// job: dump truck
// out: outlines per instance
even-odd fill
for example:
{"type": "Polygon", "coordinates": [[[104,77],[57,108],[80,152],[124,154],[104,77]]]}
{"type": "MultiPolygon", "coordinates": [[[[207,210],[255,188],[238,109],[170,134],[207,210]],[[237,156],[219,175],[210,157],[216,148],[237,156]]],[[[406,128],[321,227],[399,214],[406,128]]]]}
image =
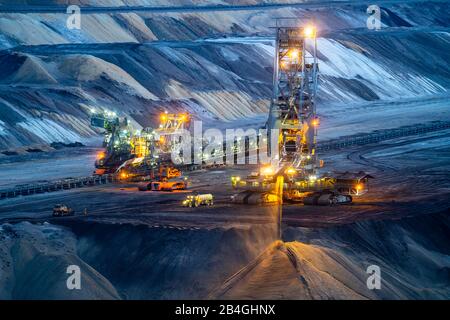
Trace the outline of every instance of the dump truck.
{"type": "Polygon", "coordinates": [[[187,189],[187,182],[183,180],[184,181],[153,181],[144,183],[139,185],[138,188],[139,191],[168,191],[183,190],[187,189]]]}
{"type": "Polygon", "coordinates": [[[187,187],[187,183],[184,181],[154,181],[149,184],[150,189],[148,190],[157,191],[166,191],[185,190],[187,187]]]}
{"type": "Polygon", "coordinates": [[[74,213],[73,209],[66,205],[62,204],[58,204],[54,206],[53,211],[53,216],[56,217],[70,216],[74,215],[74,213]]]}
{"type": "Polygon", "coordinates": [[[184,201],[182,202],[183,206],[188,207],[197,207],[201,205],[212,206],[213,204],[214,198],[212,194],[199,194],[195,195],[188,195],[184,201]]]}

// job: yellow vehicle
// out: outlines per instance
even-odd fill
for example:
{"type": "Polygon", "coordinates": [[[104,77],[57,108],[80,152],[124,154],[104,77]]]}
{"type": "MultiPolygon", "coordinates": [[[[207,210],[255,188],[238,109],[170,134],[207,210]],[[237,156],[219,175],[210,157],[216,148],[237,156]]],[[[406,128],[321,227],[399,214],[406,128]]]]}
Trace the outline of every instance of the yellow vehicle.
{"type": "Polygon", "coordinates": [[[188,186],[188,182],[187,177],[181,177],[181,171],[173,167],[169,166],[160,166],[156,173],[152,172],[151,181],[143,184],[137,188],[141,191],[146,191],[150,190],[155,191],[164,191],[185,190],[188,186]]]}
{"type": "Polygon", "coordinates": [[[197,195],[191,195],[187,196],[185,200],[182,202],[183,206],[188,207],[197,207],[201,205],[212,206],[213,204],[214,198],[212,194],[199,194],[197,195]]]}

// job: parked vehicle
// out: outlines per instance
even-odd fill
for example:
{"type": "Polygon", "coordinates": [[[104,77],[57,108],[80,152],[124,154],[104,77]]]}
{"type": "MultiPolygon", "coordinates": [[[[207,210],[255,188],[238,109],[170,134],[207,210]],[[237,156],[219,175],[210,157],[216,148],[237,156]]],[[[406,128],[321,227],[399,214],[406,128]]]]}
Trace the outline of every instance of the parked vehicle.
{"type": "Polygon", "coordinates": [[[213,204],[214,198],[212,194],[199,194],[195,195],[188,195],[182,204],[187,207],[197,207],[201,205],[212,206],[213,204]]]}
{"type": "Polygon", "coordinates": [[[137,188],[141,191],[166,191],[183,190],[187,189],[187,182],[185,181],[153,181],[141,185],[137,188]]]}
{"type": "Polygon", "coordinates": [[[55,217],[70,216],[74,215],[74,213],[73,209],[66,205],[62,204],[58,204],[54,206],[53,211],[53,216],[55,217]]]}

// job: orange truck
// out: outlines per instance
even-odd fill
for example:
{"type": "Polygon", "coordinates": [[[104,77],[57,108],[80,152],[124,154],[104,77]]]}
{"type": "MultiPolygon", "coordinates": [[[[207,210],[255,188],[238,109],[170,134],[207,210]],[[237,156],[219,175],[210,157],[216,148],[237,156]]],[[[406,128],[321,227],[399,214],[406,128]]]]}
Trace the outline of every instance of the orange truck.
{"type": "Polygon", "coordinates": [[[147,190],[158,191],[169,191],[180,190],[184,190],[187,188],[187,184],[185,181],[181,180],[182,181],[153,181],[149,183],[149,187],[151,187],[147,190]]]}

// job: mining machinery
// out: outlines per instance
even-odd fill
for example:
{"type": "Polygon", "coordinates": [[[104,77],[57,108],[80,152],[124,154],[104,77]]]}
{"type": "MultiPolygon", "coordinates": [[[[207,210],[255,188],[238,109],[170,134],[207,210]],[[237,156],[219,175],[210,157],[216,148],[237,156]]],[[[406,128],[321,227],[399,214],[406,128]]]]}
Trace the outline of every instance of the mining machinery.
{"type": "Polygon", "coordinates": [[[267,125],[268,132],[275,130],[278,136],[277,146],[269,146],[268,150],[273,150],[270,156],[272,163],[261,166],[260,170],[245,178],[237,177],[232,177],[232,184],[235,189],[241,192],[233,196],[233,201],[241,203],[279,203],[284,200],[295,201],[301,201],[305,204],[314,204],[319,205],[352,202],[352,197],[364,193],[367,189],[367,183],[370,176],[362,172],[357,174],[342,173],[338,175],[319,175],[319,169],[323,166],[323,162],[317,158],[316,147],[317,132],[320,121],[316,113],[316,99],[319,68],[317,54],[317,48],[316,27],[309,25],[303,27],[293,26],[279,26],[277,20],[273,82],[273,97],[271,103],[267,125]]]}
{"type": "MultiPolygon", "coordinates": [[[[172,160],[172,156],[177,156],[171,152],[177,149],[177,144],[181,143],[181,138],[182,134],[189,124],[190,120],[189,114],[185,113],[175,114],[165,112],[160,115],[159,127],[155,128],[144,128],[141,132],[137,131],[130,139],[131,150],[134,156],[133,158],[123,163],[117,170],[120,179],[125,180],[130,180],[142,178],[153,180],[157,180],[158,176],[162,182],[167,182],[167,176],[172,176],[169,174],[164,174],[161,172],[174,172],[178,170],[172,160]]],[[[176,161],[178,165],[182,164],[182,156],[176,161]]]]}
{"type": "Polygon", "coordinates": [[[171,152],[180,141],[178,139],[191,120],[188,113],[173,114],[165,112],[160,115],[158,128],[145,128],[141,130],[134,130],[126,118],[119,118],[114,112],[106,111],[98,112],[94,111],[91,120],[91,125],[105,130],[104,137],[104,143],[105,151],[100,152],[96,161],[96,169],[95,174],[115,173],[119,180],[125,181],[134,180],[146,180],[150,182],[148,190],[185,189],[188,183],[181,177],[181,171],[171,162],[171,152]]]}
{"type": "MultiPolygon", "coordinates": [[[[190,123],[190,117],[188,113],[171,114],[167,112],[165,112],[160,115],[160,124],[158,128],[154,130],[156,138],[156,143],[152,145],[152,152],[160,158],[168,162],[172,155],[172,151],[178,149],[177,144],[181,143],[181,138],[185,131],[188,127],[190,123]]],[[[182,161],[181,157],[179,160],[178,163],[182,161]]]]}
{"type": "Polygon", "coordinates": [[[139,186],[138,189],[141,191],[168,191],[183,190],[187,189],[188,182],[186,177],[182,178],[182,171],[169,164],[160,164],[160,165],[152,167],[147,176],[147,181],[139,186]]]}
{"type": "Polygon", "coordinates": [[[186,207],[198,207],[203,205],[208,206],[213,206],[214,202],[214,196],[211,194],[194,194],[192,195],[188,195],[184,201],[183,199],[182,205],[186,207]]]}
{"type": "Polygon", "coordinates": [[[134,157],[132,150],[131,139],[132,133],[127,118],[120,118],[113,112],[97,111],[93,110],[91,118],[91,126],[104,129],[104,138],[103,145],[105,150],[100,152],[97,156],[94,174],[100,175],[103,174],[114,173],[121,164],[134,157]]]}

